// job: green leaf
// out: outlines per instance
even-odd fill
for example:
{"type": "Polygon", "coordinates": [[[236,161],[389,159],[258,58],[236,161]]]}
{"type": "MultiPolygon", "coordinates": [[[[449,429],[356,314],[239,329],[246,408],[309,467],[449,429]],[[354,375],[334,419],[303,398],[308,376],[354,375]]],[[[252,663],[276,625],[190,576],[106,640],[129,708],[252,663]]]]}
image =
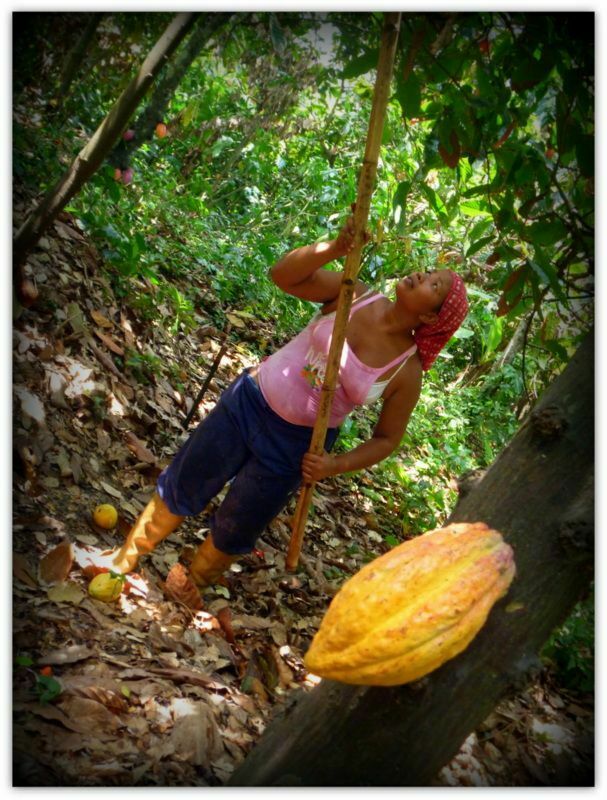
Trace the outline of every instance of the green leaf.
{"type": "Polygon", "coordinates": [[[529,312],[533,306],[533,300],[528,297],[523,297],[513,308],[509,310],[507,314],[505,315],[505,319],[509,320],[513,320],[529,312]]]}
{"type": "Polygon", "coordinates": [[[389,145],[393,140],[393,128],[392,123],[389,117],[385,117],[382,135],[382,145],[389,145]]]}
{"type": "Polygon", "coordinates": [[[595,155],[594,151],[595,145],[595,141],[593,136],[584,134],[578,138],[575,145],[576,157],[580,171],[585,178],[593,177],[595,172],[595,155]]]}
{"type": "Polygon", "coordinates": [[[360,56],[354,59],[344,67],[341,77],[344,79],[348,79],[356,77],[360,75],[365,74],[377,66],[379,54],[379,48],[375,48],[366,52],[360,56]]]}
{"type": "Polygon", "coordinates": [[[117,231],[110,223],[102,228],[102,230],[110,241],[118,242],[123,241],[124,238],[122,234],[117,231]]]}
{"type": "Polygon", "coordinates": [[[451,52],[441,51],[439,58],[440,64],[444,71],[444,74],[449,75],[451,79],[458,80],[463,66],[469,57],[465,50],[460,50],[457,48],[452,48],[451,52]]]}
{"type": "Polygon", "coordinates": [[[547,286],[550,282],[547,274],[543,270],[541,266],[537,262],[532,259],[529,259],[528,262],[532,269],[539,278],[542,284],[547,286]]]}
{"type": "Polygon", "coordinates": [[[24,667],[32,666],[35,662],[28,656],[17,656],[15,659],[15,663],[20,666],[26,666],[24,667]]]}
{"type": "Polygon", "coordinates": [[[399,232],[403,231],[406,220],[405,213],[406,200],[411,187],[411,181],[402,181],[398,186],[395,192],[393,200],[393,218],[399,232]]]}
{"type": "Polygon", "coordinates": [[[581,129],[574,119],[571,113],[571,99],[562,92],[557,96],[556,107],[557,148],[561,158],[575,147],[577,141],[581,134],[581,129]]]}
{"type": "Polygon", "coordinates": [[[40,703],[43,704],[47,703],[59,696],[62,692],[61,684],[54,678],[50,676],[38,675],[36,677],[36,690],[38,694],[40,703]]]}
{"type": "Polygon", "coordinates": [[[270,33],[274,50],[280,54],[284,52],[286,45],[286,39],[275,13],[271,13],[269,18],[270,26],[270,33]]]}
{"type": "Polygon", "coordinates": [[[551,245],[566,238],[568,233],[567,227],[559,219],[537,221],[526,229],[534,245],[545,246],[551,245]]]}
{"type": "Polygon", "coordinates": [[[491,243],[494,238],[492,234],[479,240],[470,246],[465,254],[465,258],[469,258],[484,247],[491,243]]]}
{"type": "Polygon", "coordinates": [[[234,140],[228,136],[223,136],[217,140],[211,149],[211,151],[213,158],[217,158],[221,154],[224,149],[232,144],[234,140]]]}
{"type": "Polygon", "coordinates": [[[441,216],[446,217],[446,208],[439,194],[424,182],[421,182],[419,186],[420,190],[426,197],[432,208],[441,216]]]}
{"type": "Polygon", "coordinates": [[[494,297],[486,292],[483,291],[472,285],[467,287],[467,294],[471,297],[477,297],[487,302],[493,301],[494,297]]]}
{"type": "Polygon", "coordinates": [[[556,271],[551,261],[546,255],[541,248],[535,247],[535,253],[536,261],[530,260],[531,267],[539,276],[541,271],[543,277],[542,279],[544,283],[550,285],[554,292],[555,296],[567,305],[568,303],[563,284],[556,271]]]}
{"type": "Polygon", "coordinates": [[[487,229],[491,226],[493,220],[483,219],[476,223],[472,229],[469,235],[469,240],[473,242],[483,235],[487,229]]]}
{"type": "Polygon", "coordinates": [[[135,238],[133,238],[128,241],[126,248],[126,254],[129,261],[135,264],[137,263],[139,254],[139,247],[137,242],[135,238]]]}
{"type": "Polygon", "coordinates": [[[522,258],[521,252],[511,246],[507,244],[502,244],[496,248],[500,258],[506,261],[518,260],[522,258]]]}
{"type": "Polygon", "coordinates": [[[501,341],[503,333],[503,317],[493,317],[491,325],[488,330],[484,344],[485,344],[485,350],[484,357],[485,359],[494,352],[499,345],[501,341]]]}
{"type": "Polygon", "coordinates": [[[182,112],[181,117],[184,127],[188,127],[191,123],[194,118],[199,112],[201,105],[201,99],[195,99],[188,103],[182,112]]]}
{"type": "Polygon", "coordinates": [[[554,57],[548,49],[539,59],[529,57],[521,59],[513,71],[511,79],[513,88],[518,91],[518,87],[523,88],[529,88],[548,77],[554,64],[554,57]]]}
{"type": "Polygon", "coordinates": [[[490,194],[495,186],[491,183],[486,183],[481,185],[473,187],[463,192],[461,196],[468,198],[474,197],[480,195],[485,195],[490,194]]]}
{"type": "Polygon", "coordinates": [[[460,212],[468,216],[476,217],[478,216],[491,217],[492,222],[492,214],[483,207],[485,205],[478,202],[469,202],[471,203],[466,203],[459,206],[460,212]]]}
{"type": "Polygon", "coordinates": [[[503,205],[497,212],[494,217],[495,225],[500,231],[513,230],[516,226],[516,219],[512,208],[503,205]]]}
{"type": "Polygon", "coordinates": [[[474,336],[474,331],[469,329],[460,327],[453,335],[453,338],[460,339],[466,339],[474,336]]]}
{"type": "MultiPolygon", "coordinates": [[[[556,296],[567,306],[568,302],[557,274],[549,261],[545,258],[541,259],[541,255],[536,251],[536,257],[539,255],[538,260],[528,259],[528,262],[534,272],[538,277],[540,283],[546,286],[550,286],[553,290],[556,296]]],[[[535,282],[532,282],[532,289],[537,302],[539,302],[539,297],[535,282]]]]}
{"type": "Polygon", "coordinates": [[[558,342],[554,340],[547,340],[542,344],[549,350],[557,356],[563,363],[567,363],[570,359],[569,355],[564,347],[558,342]]]}
{"type": "Polygon", "coordinates": [[[115,202],[119,202],[121,198],[121,192],[120,187],[117,181],[112,178],[107,184],[108,191],[110,196],[111,200],[115,202]]]}
{"type": "Polygon", "coordinates": [[[406,82],[399,82],[396,93],[396,97],[401,106],[404,118],[410,118],[419,116],[421,108],[421,82],[412,72],[406,82]]]}

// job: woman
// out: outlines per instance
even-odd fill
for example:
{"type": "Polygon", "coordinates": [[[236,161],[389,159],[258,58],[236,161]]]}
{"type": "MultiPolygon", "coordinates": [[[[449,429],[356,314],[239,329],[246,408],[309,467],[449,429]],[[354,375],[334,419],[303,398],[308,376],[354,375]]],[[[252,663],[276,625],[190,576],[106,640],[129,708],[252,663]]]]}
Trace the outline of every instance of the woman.
{"type": "Polygon", "coordinates": [[[245,371],[223,394],[214,410],[203,420],[159,478],[156,493],[135,524],[122,548],[110,558],[112,570],[132,572],[140,556],[149,552],[188,516],[200,513],[228,482],[232,482],[225,498],[209,522],[211,532],[198,549],[187,573],[181,565],[174,566],[166,582],[174,597],[192,597],[193,585],[201,587],[215,582],[234,560],[253,549],[257,537],[283,508],[301,480],[318,481],[328,476],[359,470],[382,461],[399,446],[411,414],[419,398],[423,375],[468,312],[465,288],[461,278],[449,270],[410,274],[398,282],[393,302],[357,281],[323,455],[308,452],[317,410],[342,274],[322,269],[328,263],[347,254],[353,246],[353,221],[351,217],[334,241],[300,247],[286,254],[270,271],[271,278],[284,292],[322,305],[321,310],[301,333],[255,368],[245,371]],[[347,453],[330,454],[341,422],[356,407],[381,398],[382,407],[372,438],[347,453]]]}

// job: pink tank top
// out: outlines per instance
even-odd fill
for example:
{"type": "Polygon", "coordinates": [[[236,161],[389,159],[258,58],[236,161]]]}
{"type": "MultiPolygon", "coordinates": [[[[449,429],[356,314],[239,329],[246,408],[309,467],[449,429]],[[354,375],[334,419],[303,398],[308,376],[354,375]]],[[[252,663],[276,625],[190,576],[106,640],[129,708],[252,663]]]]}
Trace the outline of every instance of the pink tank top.
{"type": "MultiPolygon", "coordinates": [[[[335,313],[316,317],[293,339],[261,363],[258,375],[259,386],[266,400],[274,412],[290,423],[313,427],[316,420],[332,335],[335,313]]],[[[363,363],[350,348],[346,340],[343,348],[337,382],[329,420],[329,428],[339,425],[356,406],[364,404],[372,393],[375,379],[400,362],[404,363],[417,349],[414,345],[384,366],[372,367],[363,363]]],[[[359,302],[354,302],[349,315],[384,295],[375,294],[359,302]]]]}

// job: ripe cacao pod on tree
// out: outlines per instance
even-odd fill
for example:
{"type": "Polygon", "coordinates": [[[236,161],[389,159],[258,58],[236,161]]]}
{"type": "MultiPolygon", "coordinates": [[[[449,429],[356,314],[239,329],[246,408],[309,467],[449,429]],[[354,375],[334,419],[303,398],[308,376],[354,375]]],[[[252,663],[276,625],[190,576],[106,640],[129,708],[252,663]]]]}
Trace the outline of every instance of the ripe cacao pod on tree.
{"type": "Polygon", "coordinates": [[[399,685],[415,680],[432,671],[464,650],[484,624],[493,604],[506,593],[515,573],[513,553],[500,534],[483,523],[456,523],[405,542],[367,565],[348,581],[334,597],[304,660],[306,668],[316,675],[350,684],[377,685],[399,685]]]}

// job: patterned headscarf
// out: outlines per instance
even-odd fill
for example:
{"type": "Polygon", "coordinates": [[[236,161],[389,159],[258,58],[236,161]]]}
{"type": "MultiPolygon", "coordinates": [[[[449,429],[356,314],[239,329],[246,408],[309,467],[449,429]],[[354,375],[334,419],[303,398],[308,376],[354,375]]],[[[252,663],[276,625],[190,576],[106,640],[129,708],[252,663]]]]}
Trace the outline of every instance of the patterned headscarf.
{"type": "Polygon", "coordinates": [[[451,270],[452,284],[438,314],[438,318],[434,324],[422,324],[414,333],[414,338],[422,364],[422,368],[425,372],[430,368],[444,346],[459,327],[467,314],[468,306],[466,289],[462,278],[451,270]]]}

